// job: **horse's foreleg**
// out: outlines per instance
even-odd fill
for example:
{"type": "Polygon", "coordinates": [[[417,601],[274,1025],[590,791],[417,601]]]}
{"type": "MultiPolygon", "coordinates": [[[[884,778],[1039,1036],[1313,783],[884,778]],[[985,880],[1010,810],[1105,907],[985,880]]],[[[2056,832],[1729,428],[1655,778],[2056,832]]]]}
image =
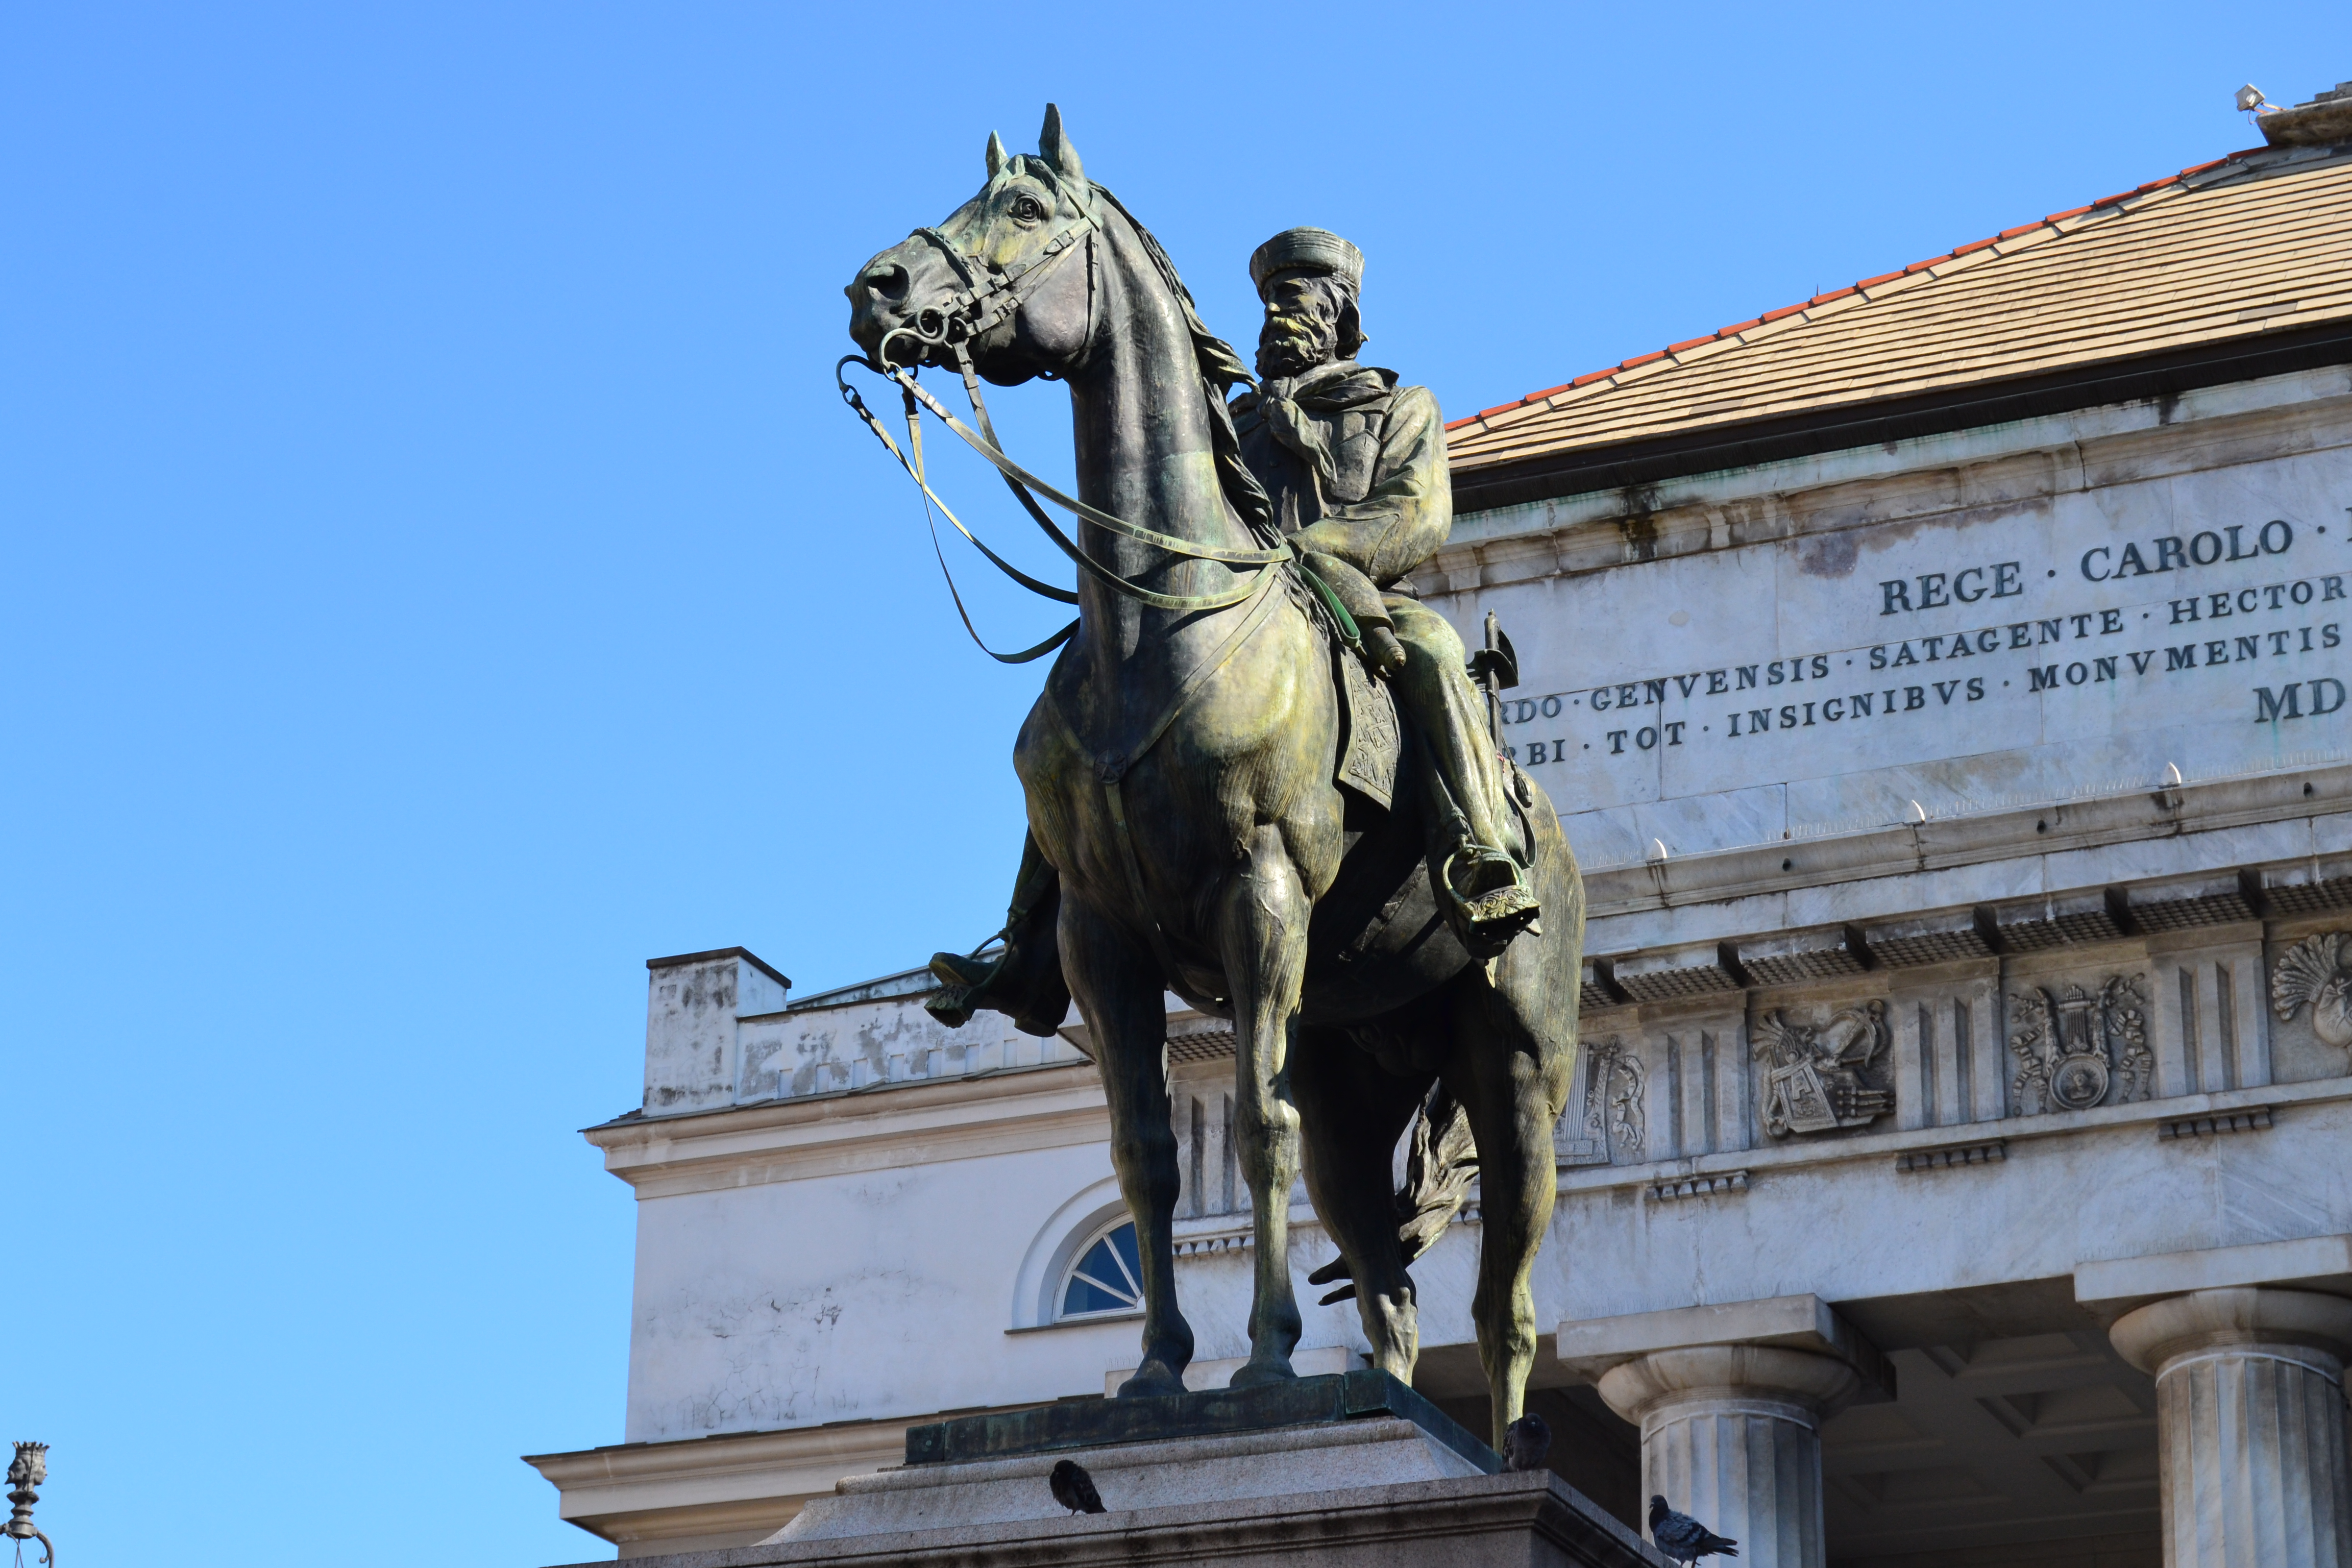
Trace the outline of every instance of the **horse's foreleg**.
{"type": "Polygon", "coordinates": [[[1291,1077],[1301,1121],[1306,1179],[1316,1213],[1345,1258],[1375,1367],[1410,1384],[1418,1350],[1416,1292],[1402,1256],[1396,1202],[1391,1191],[1393,1150],[1427,1087],[1426,1077],[1417,1081],[1390,1076],[1337,1029],[1301,1029],[1291,1077]]]}
{"type": "Polygon", "coordinates": [[[1180,1182],[1164,1067],[1165,1016],[1162,984],[1152,963],[1135,952],[1118,931],[1066,896],[1061,906],[1059,934],[1065,973],[1092,1035],[1110,1118],[1114,1167],[1137,1228],[1145,1314],[1139,1370],[1118,1390],[1120,1398],[1181,1394],[1194,1344],[1192,1331],[1178,1308],[1172,1266],[1171,1224],[1180,1182]]]}
{"type": "Polygon", "coordinates": [[[1444,1073],[1449,1087],[1466,1110],[1478,1152],[1481,1228],[1479,1268],[1472,1311],[1489,1386],[1495,1446],[1502,1448],[1506,1428],[1523,1413],[1526,1384],[1534,1363],[1538,1329],[1529,1279],[1557,1199],[1557,1183],[1552,1138],[1561,1072],[1499,997],[1487,991],[1474,971],[1456,1013],[1454,1042],[1444,1073]]]}
{"type": "Polygon", "coordinates": [[[1240,1161],[1254,1208],[1255,1266],[1250,1359],[1229,1381],[1238,1388],[1297,1376],[1289,1359],[1304,1327],[1291,1281],[1287,1253],[1287,1211],[1299,1164],[1298,1116],[1292,1100],[1288,1067],[1303,984],[1310,905],[1276,828],[1261,826],[1247,862],[1226,887],[1220,913],[1222,954],[1232,997],[1237,1051],[1237,1113],[1240,1161]]]}

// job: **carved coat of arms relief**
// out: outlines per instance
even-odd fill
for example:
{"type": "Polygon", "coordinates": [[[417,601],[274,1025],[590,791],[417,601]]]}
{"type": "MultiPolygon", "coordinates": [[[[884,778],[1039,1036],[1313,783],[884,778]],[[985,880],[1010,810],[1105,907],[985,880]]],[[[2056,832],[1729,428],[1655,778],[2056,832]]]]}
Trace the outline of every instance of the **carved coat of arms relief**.
{"type": "Polygon", "coordinates": [[[1584,1137],[1612,1160],[1640,1157],[1646,1135],[1643,1065],[1639,1055],[1614,1035],[1600,1044],[1588,1047],[1584,1137]]]}
{"type": "Polygon", "coordinates": [[[1776,1139],[1864,1126],[1895,1109],[1895,1091],[1885,1080],[1883,1061],[1891,1040],[1883,1001],[1837,1009],[1821,1022],[1791,1022],[1783,1009],[1762,1015],[1754,1031],[1753,1054],[1763,1064],[1762,1118],[1766,1132],[1776,1139]]]}
{"type": "Polygon", "coordinates": [[[2077,984],[2025,987],[2011,993],[2011,1019],[2017,1027],[2010,1045],[2020,1065],[2011,1085],[2011,1114],[2023,1116],[2143,1100],[2152,1093],[2153,1057],[2147,1042],[2147,995],[2141,975],[2110,975],[2093,991],[2077,984]]]}
{"type": "Polygon", "coordinates": [[[2334,932],[2314,935],[2282,951],[2272,967],[2271,987],[2273,1014],[2281,1023],[2292,1020],[2305,1005],[2310,1006],[2313,1034],[2325,1044],[2340,1048],[2352,1045],[2352,963],[2347,963],[2347,943],[2352,943],[2352,933],[2334,932]]]}

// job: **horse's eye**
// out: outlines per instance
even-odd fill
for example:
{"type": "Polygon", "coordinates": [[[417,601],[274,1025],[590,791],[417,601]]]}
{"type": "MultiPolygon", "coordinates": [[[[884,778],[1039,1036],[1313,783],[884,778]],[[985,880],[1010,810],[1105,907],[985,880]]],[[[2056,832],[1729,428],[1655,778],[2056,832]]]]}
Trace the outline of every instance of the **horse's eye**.
{"type": "Polygon", "coordinates": [[[1016,199],[1013,206],[1013,215],[1021,221],[1030,223],[1041,221],[1046,215],[1041,203],[1032,196],[1024,195],[1016,199]]]}

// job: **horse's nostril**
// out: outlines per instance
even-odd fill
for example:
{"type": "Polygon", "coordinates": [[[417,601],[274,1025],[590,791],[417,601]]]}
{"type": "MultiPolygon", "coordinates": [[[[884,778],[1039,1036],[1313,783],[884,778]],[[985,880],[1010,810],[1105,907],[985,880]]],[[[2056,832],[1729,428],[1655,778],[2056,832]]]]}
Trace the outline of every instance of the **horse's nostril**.
{"type": "Polygon", "coordinates": [[[909,287],[909,277],[905,268],[895,263],[878,264],[868,268],[860,280],[869,296],[875,299],[895,303],[904,299],[909,287]]]}

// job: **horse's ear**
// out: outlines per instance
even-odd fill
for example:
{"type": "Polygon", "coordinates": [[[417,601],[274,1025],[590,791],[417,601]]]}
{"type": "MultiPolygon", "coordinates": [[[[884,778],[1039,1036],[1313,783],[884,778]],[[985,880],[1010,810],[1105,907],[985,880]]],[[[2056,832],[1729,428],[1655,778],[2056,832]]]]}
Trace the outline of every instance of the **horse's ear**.
{"type": "Polygon", "coordinates": [[[999,174],[1007,161],[1007,154],[1000,137],[996,132],[992,131],[988,142],[986,151],[986,164],[989,177],[992,180],[999,174]]]}
{"type": "Polygon", "coordinates": [[[1065,132],[1057,105],[1049,103],[1046,108],[1044,124],[1040,137],[1040,153],[1055,174],[1073,185],[1082,185],[1085,177],[1079,157],[1065,132]]]}

